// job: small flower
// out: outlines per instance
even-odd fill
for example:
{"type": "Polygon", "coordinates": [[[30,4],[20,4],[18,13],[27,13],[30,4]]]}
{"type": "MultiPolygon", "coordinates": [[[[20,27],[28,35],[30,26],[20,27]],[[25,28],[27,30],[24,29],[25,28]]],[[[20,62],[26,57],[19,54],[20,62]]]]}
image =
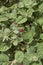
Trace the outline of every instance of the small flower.
{"type": "Polygon", "coordinates": [[[21,29],[19,29],[19,32],[23,32],[24,31],[21,27],[21,29]]]}
{"type": "Polygon", "coordinates": [[[14,24],[17,24],[15,21],[14,24]]]}
{"type": "Polygon", "coordinates": [[[24,64],[19,64],[22,65],[24,64]]]}

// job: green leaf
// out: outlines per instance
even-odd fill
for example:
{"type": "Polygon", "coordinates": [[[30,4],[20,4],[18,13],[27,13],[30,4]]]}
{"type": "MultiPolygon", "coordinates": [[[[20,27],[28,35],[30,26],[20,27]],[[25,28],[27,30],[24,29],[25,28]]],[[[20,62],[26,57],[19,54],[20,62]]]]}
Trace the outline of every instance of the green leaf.
{"type": "Polygon", "coordinates": [[[43,25],[43,16],[41,19],[40,17],[37,21],[38,24],[43,25]]]}
{"type": "Polygon", "coordinates": [[[19,2],[18,5],[19,8],[23,8],[24,6],[23,2],[19,2]]]}
{"type": "Polygon", "coordinates": [[[25,5],[25,6],[29,5],[28,6],[32,4],[34,2],[31,0],[23,0],[23,2],[25,5]]]}
{"type": "Polygon", "coordinates": [[[17,39],[17,35],[13,34],[12,34],[11,38],[12,40],[17,39]]]}
{"type": "Polygon", "coordinates": [[[22,51],[17,51],[15,54],[15,58],[18,63],[21,63],[23,61],[24,57],[24,55],[22,51]]]}
{"type": "Polygon", "coordinates": [[[23,40],[22,36],[21,38],[18,38],[19,42],[19,43],[23,41],[23,40]]]}
{"type": "Polygon", "coordinates": [[[27,17],[27,13],[26,9],[22,9],[24,8],[18,10],[18,14],[22,15],[22,17],[23,19],[23,15],[25,17],[27,17]]]}
{"type": "Polygon", "coordinates": [[[18,4],[16,3],[14,4],[9,8],[11,9],[14,10],[12,9],[17,9],[18,4]]]}
{"type": "Polygon", "coordinates": [[[34,11],[32,8],[29,8],[27,11],[27,16],[30,17],[31,17],[34,11]]]}
{"type": "Polygon", "coordinates": [[[27,18],[25,18],[21,19],[18,23],[18,24],[22,24],[26,22],[27,20],[27,18]]]}
{"type": "Polygon", "coordinates": [[[3,36],[3,32],[4,31],[0,30],[0,38],[4,37],[3,36]]]}
{"type": "Polygon", "coordinates": [[[26,52],[24,58],[23,65],[30,65],[30,63],[36,61],[34,62],[38,61],[38,57],[34,54],[33,53],[31,54],[30,52],[26,52]]]}
{"type": "Polygon", "coordinates": [[[0,62],[8,62],[9,61],[9,57],[5,54],[1,53],[0,56],[0,62]]]}
{"type": "Polygon", "coordinates": [[[43,29],[43,24],[42,26],[42,31],[43,29]]]}
{"type": "Polygon", "coordinates": [[[43,12],[43,4],[42,2],[39,6],[39,11],[43,12]]]}
{"type": "Polygon", "coordinates": [[[16,19],[17,15],[17,13],[15,9],[9,14],[9,18],[12,19],[16,19]]]}
{"type": "Polygon", "coordinates": [[[16,38],[13,42],[13,45],[16,46],[18,45],[18,40],[16,38]]]}
{"type": "Polygon", "coordinates": [[[24,38],[22,39],[29,41],[30,44],[33,40],[34,33],[30,30],[29,32],[23,33],[22,37],[24,38]]]}
{"type": "Polygon", "coordinates": [[[42,65],[41,61],[37,62],[32,63],[32,65],[42,65]]]}
{"type": "Polygon", "coordinates": [[[14,63],[14,65],[21,65],[18,63],[14,63]]]}
{"type": "Polygon", "coordinates": [[[20,33],[19,32],[16,28],[13,32],[16,34],[20,33]]]}
{"type": "Polygon", "coordinates": [[[7,7],[3,6],[0,8],[0,12],[1,14],[6,12],[8,9],[7,7]]]}
{"type": "Polygon", "coordinates": [[[29,40],[29,38],[28,33],[23,33],[23,35],[22,35],[24,40],[29,40]]]}
{"type": "Polygon", "coordinates": [[[15,26],[13,22],[10,26],[11,31],[12,30],[16,30],[14,29],[18,27],[15,27],[15,26]]]}
{"type": "Polygon", "coordinates": [[[9,62],[3,62],[2,65],[9,65],[9,62]]]}
{"type": "Polygon", "coordinates": [[[10,26],[10,29],[12,29],[13,33],[18,34],[19,33],[18,28],[18,27],[14,25],[14,24],[13,22],[10,26]]]}
{"type": "Polygon", "coordinates": [[[4,33],[6,35],[7,35],[11,32],[9,28],[5,28],[4,33]]]}
{"type": "Polygon", "coordinates": [[[24,5],[28,8],[31,6],[32,8],[32,5],[36,2],[33,0],[23,0],[24,5]]]}
{"type": "Polygon", "coordinates": [[[3,32],[3,43],[6,39],[8,41],[9,40],[9,36],[10,32],[11,32],[9,28],[6,28],[3,32]]]}
{"type": "Polygon", "coordinates": [[[43,58],[43,41],[42,43],[38,43],[37,45],[38,51],[38,56],[40,59],[43,58]]]}
{"type": "Polygon", "coordinates": [[[23,65],[29,65],[29,61],[25,58],[24,59],[26,60],[23,60],[23,65]]]}
{"type": "Polygon", "coordinates": [[[1,16],[0,17],[0,21],[7,21],[9,19],[7,17],[1,16]]]}
{"type": "Polygon", "coordinates": [[[32,53],[32,54],[29,52],[28,51],[25,55],[25,56],[29,62],[36,61],[38,61],[38,58],[36,54],[32,53]],[[28,60],[28,58],[29,58],[29,59],[28,60]]]}
{"type": "Polygon", "coordinates": [[[17,23],[21,21],[23,17],[22,16],[18,16],[18,18],[16,20],[17,23]]]}
{"type": "Polygon", "coordinates": [[[0,41],[0,51],[4,52],[11,48],[12,45],[8,43],[1,43],[0,41]]]}
{"type": "Polygon", "coordinates": [[[40,35],[40,39],[42,39],[43,41],[43,33],[41,34],[40,35]]]}
{"type": "Polygon", "coordinates": [[[31,29],[33,36],[36,34],[35,27],[33,24],[31,27],[31,29]]]}

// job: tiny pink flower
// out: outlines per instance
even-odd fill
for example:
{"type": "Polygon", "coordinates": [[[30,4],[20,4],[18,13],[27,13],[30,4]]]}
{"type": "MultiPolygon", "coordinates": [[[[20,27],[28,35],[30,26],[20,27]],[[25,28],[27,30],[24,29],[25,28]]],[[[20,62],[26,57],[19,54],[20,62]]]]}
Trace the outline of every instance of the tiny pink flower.
{"type": "Polygon", "coordinates": [[[23,31],[22,27],[20,30],[19,28],[19,32],[23,32],[23,31]]]}
{"type": "Polygon", "coordinates": [[[14,24],[17,24],[15,21],[14,24]]]}
{"type": "Polygon", "coordinates": [[[19,64],[22,65],[24,64],[19,64]]]}

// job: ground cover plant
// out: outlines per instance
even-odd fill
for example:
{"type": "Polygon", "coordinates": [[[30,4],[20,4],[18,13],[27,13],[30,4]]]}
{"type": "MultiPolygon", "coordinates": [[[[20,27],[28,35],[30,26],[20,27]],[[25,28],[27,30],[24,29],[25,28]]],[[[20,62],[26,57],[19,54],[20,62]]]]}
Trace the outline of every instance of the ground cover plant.
{"type": "Polygon", "coordinates": [[[0,65],[43,65],[43,0],[0,0],[0,65]]]}

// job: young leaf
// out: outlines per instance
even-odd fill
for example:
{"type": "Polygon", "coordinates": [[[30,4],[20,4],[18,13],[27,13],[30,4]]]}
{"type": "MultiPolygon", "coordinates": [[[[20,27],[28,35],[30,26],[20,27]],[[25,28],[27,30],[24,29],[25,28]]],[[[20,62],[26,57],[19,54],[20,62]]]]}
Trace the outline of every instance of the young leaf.
{"type": "Polygon", "coordinates": [[[25,18],[21,19],[18,23],[18,24],[22,24],[26,22],[27,20],[27,18],[25,18]]]}
{"type": "Polygon", "coordinates": [[[13,45],[16,46],[18,45],[18,40],[16,38],[13,42],[13,45]]]}
{"type": "Polygon", "coordinates": [[[8,62],[9,61],[9,57],[5,54],[1,53],[0,56],[0,62],[8,62]]]}
{"type": "Polygon", "coordinates": [[[39,11],[43,12],[43,3],[39,5],[39,11]]]}
{"type": "Polygon", "coordinates": [[[31,17],[34,11],[32,8],[29,8],[27,11],[27,16],[30,17],[31,17]]]}
{"type": "Polygon", "coordinates": [[[42,43],[38,43],[37,48],[38,46],[38,56],[40,59],[43,58],[43,41],[42,43]]]}
{"type": "Polygon", "coordinates": [[[32,63],[32,65],[42,65],[41,61],[37,62],[32,63]]]}
{"type": "Polygon", "coordinates": [[[43,33],[41,34],[40,35],[40,39],[42,39],[43,41],[43,33]]]}
{"type": "Polygon", "coordinates": [[[19,8],[23,8],[24,6],[23,2],[19,2],[18,5],[19,8]]]}
{"type": "Polygon", "coordinates": [[[4,52],[11,48],[12,45],[11,44],[3,43],[0,42],[0,51],[3,52],[4,52]]]}
{"type": "Polygon", "coordinates": [[[24,55],[22,51],[17,51],[15,54],[15,58],[18,63],[21,63],[23,61],[24,57],[24,55]]]}
{"type": "Polygon", "coordinates": [[[33,4],[33,1],[31,0],[23,0],[23,2],[26,7],[31,7],[29,6],[33,4]]]}
{"type": "Polygon", "coordinates": [[[3,21],[7,21],[9,19],[7,17],[1,16],[0,17],[0,22],[3,21]]]}
{"type": "Polygon", "coordinates": [[[43,25],[43,16],[41,19],[40,17],[37,21],[38,24],[43,25]]]}

